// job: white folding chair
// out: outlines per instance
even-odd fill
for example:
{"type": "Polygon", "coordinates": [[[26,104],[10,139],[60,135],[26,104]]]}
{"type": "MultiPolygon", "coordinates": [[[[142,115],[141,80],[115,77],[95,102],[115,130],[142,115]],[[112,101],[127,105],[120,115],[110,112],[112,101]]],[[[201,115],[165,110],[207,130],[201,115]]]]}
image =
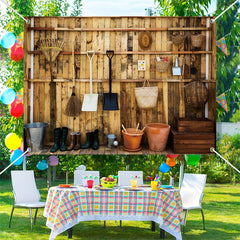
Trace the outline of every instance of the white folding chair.
{"type": "Polygon", "coordinates": [[[186,225],[186,221],[187,215],[189,210],[200,210],[202,215],[203,224],[203,228],[205,231],[205,222],[204,215],[201,204],[204,194],[203,192],[205,187],[207,176],[206,174],[189,174],[185,173],[183,179],[180,191],[180,193],[183,205],[183,211],[185,211],[184,223],[183,232],[186,225]]]}
{"type": "Polygon", "coordinates": [[[143,185],[143,171],[118,171],[118,185],[121,186],[129,186],[131,185],[131,181],[132,177],[136,177],[136,176],[140,178],[137,178],[137,185],[143,185]]]}
{"type": "Polygon", "coordinates": [[[75,186],[80,185],[84,185],[84,177],[87,176],[88,180],[91,175],[94,181],[93,185],[98,185],[100,184],[99,177],[99,171],[87,171],[79,170],[75,170],[74,173],[74,184],[75,186]],[[97,177],[96,179],[94,178],[97,177]]]}
{"type": "MultiPolygon", "coordinates": [[[[137,175],[137,185],[143,185],[143,171],[118,171],[118,186],[130,186],[131,184],[131,180],[133,176],[135,178],[137,175]]],[[[120,219],[120,227],[122,227],[122,222],[120,219]]]]}
{"type": "Polygon", "coordinates": [[[14,202],[11,213],[9,223],[9,229],[11,226],[11,222],[13,213],[15,208],[27,208],[29,209],[31,224],[31,228],[32,230],[32,225],[36,223],[37,211],[38,213],[38,208],[44,208],[45,206],[45,202],[41,202],[40,199],[40,194],[36,186],[36,184],[34,176],[34,171],[30,170],[26,171],[17,170],[19,171],[11,171],[11,175],[13,191],[15,201],[14,202]],[[32,213],[32,209],[36,209],[35,212],[34,220],[33,222],[32,213]]]}

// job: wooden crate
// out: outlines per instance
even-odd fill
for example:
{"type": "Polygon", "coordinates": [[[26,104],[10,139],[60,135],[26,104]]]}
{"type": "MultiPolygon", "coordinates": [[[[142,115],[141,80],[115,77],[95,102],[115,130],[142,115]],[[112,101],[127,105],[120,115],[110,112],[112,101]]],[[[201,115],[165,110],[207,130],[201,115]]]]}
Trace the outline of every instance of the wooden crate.
{"type": "Polygon", "coordinates": [[[211,146],[215,148],[216,143],[215,138],[215,133],[204,133],[200,132],[200,133],[179,132],[178,132],[173,129],[171,129],[169,140],[174,153],[181,154],[207,154],[211,153],[210,150],[211,146]]]}
{"type": "Polygon", "coordinates": [[[185,118],[182,118],[178,119],[178,132],[201,132],[203,133],[208,132],[212,133],[215,132],[214,125],[215,125],[214,122],[206,118],[198,119],[185,118]]]}

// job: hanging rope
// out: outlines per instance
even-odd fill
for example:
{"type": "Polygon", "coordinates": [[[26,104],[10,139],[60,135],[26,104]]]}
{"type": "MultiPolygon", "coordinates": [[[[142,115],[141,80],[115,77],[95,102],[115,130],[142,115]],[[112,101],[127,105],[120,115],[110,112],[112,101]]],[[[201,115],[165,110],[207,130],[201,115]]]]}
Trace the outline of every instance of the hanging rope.
{"type": "Polygon", "coordinates": [[[19,16],[28,24],[31,22],[29,20],[25,18],[14,9],[9,5],[7,1],[3,0],[0,0],[0,1],[8,7],[13,11],[19,16]]]}
{"type": "Polygon", "coordinates": [[[210,151],[215,153],[222,159],[230,166],[240,174],[240,170],[239,170],[234,166],[227,160],[224,158],[217,152],[215,150],[212,146],[210,149],[210,151]]]}
{"type": "Polygon", "coordinates": [[[211,20],[212,25],[219,17],[220,17],[234,5],[240,0],[237,0],[233,3],[226,9],[214,19],[211,20]]]}
{"type": "Polygon", "coordinates": [[[18,160],[22,157],[29,152],[31,152],[31,148],[27,148],[27,150],[21,155],[10,164],[3,170],[0,172],[0,175],[3,173],[10,167],[18,160]]]}

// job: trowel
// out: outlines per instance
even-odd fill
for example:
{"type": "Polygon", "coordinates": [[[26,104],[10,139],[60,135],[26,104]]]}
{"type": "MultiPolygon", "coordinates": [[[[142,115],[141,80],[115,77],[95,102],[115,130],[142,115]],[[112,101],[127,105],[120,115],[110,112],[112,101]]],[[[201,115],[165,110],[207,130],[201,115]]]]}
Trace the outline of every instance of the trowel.
{"type": "Polygon", "coordinates": [[[178,61],[178,57],[176,57],[175,60],[175,65],[176,66],[172,67],[172,75],[175,76],[181,76],[182,74],[182,67],[179,67],[178,61]]]}

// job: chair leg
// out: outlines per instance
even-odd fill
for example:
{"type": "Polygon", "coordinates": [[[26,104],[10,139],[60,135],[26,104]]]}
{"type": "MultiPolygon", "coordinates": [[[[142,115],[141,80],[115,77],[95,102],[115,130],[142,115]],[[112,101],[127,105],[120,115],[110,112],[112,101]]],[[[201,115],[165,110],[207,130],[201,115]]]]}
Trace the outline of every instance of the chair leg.
{"type": "Polygon", "coordinates": [[[14,207],[13,205],[12,209],[9,222],[9,228],[11,228],[11,224],[12,216],[14,211],[14,207]]]}
{"type": "Polygon", "coordinates": [[[31,229],[32,231],[33,220],[32,215],[32,211],[30,207],[29,210],[30,217],[31,225],[31,229]]]}
{"type": "Polygon", "coordinates": [[[155,232],[155,222],[153,221],[151,221],[151,231],[155,232]]]}
{"type": "Polygon", "coordinates": [[[104,229],[106,226],[106,221],[104,221],[104,229]]]}
{"type": "Polygon", "coordinates": [[[205,230],[205,220],[203,210],[201,209],[202,218],[203,222],[203,230],[205,230]]]}
{"type": "Polygon", "coordinates": [[[186,220],[188,212],[188,210],[186,210],[185,213],[184,219],[183,232],[184,234],[186,224],[186,220]]]}
{"type": "Polygon", "coordinates": [[[36,220],[38,209],[39,208],[36,208],[34,217],[34,221],[33,224],[35,225],[36,224],[36,220]]]}
{"type": "Polygon", "coordinates": [[[122,220],[120,220],[120,227],[122,227],[122,220]]]}

